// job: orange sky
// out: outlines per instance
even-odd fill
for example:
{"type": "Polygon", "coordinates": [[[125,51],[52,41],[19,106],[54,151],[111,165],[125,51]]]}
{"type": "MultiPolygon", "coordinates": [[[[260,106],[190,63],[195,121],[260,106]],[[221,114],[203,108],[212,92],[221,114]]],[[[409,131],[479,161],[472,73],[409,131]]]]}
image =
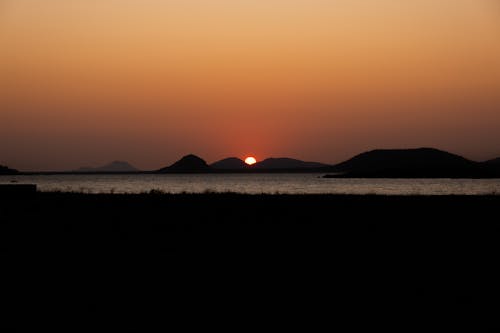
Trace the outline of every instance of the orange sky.
{"type": "Polygon", "coordinates": [[[142,169],[155,169],[170,164],[186,153],[196,153],[210,162],[224,157],[254,155],[258,158],[285,156],[334,164],[368,149],[432,146],[480,160],[500,156],[500,3],[496,0],[209,0],[0,0],[0,163],[23,170],[60,170],[103,164],[116,159],[126,160],[142,169]]]}

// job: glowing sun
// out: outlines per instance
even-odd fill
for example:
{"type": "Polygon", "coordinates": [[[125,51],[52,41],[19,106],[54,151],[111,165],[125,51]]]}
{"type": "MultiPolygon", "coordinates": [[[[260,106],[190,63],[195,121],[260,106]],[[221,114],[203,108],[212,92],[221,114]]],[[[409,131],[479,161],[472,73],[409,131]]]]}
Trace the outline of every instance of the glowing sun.
{"type": "Polygon", "coordinates": [[[253,157],[248,157],[245,159],[245,163],[248,165],[252,165],[256,163],[257,162],[255,158],[253,157]]]}

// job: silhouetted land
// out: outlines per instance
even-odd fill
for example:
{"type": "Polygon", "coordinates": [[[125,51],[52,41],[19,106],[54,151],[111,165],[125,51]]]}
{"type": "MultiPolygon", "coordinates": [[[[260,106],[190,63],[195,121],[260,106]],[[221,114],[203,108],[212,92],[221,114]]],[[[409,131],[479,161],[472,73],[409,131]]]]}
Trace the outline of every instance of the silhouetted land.
{"type": "Polygon", "coordinates": [[[486,164],[495,165],[499,166],[500,164],[500,158],[495,158],[497,159],[493,159],[485,162],[486,164]]]}
{"type": "Polygon", "coordinates": [[[195,155],[191,154],[185,156],[170,166],[162,168],[157,172],[164,173],[251,173],[265,173],[288,172],[315,172],[328,171],[329,165],[313,162],[306,162],[289,158],[269,158],[259,162],[254,165],[250,166],[240,159],[233,157],[221,160],[209,165],[201,158],[195,155]]]}
{"type": "Polygon", "coordinates": [[[242,160],[234,157],[221,160],[209,165],[201,158],[195,155],[187,155],[171,166],[163,168],[158,172],[173,173],[226,173],[230,172],[239,173],[298,173],[307,172],[330,173],[325,177],[342,178],[500,178],[500,165],[497,160],[482,162],[471,161],[461,156],[433,148],[421,148],[417,149],[397,149],[375,150],[363,153],[336,165],[330,165],[314,162],[305,162],[300,160],[288,158],[269,158],[248,167],[242,160]]]}
{"type": "Polygon", "coordinates": [[[170,166],[161,169],[157,172],[164,173],[203,173],[210,172],[210,168],[206,162],[198,156],[190,154],[181,158],[181,159],[170,166]]]}
{"type": "Polygon", "coordinates": [[[228,170],[239,171],[243,170],[247,172],[264,170],[268,171],[279,170],[294,170],[298,171],[320,169],[326,170],[330,166],[326,164],[314,162],[307,162],[296,159],[288,158],[268,158],[258,162],[251,166],[247,165],[244,161],[238,158],[233,157],[231,158],[224,159],[211,164],[210,166],[214,171],[221,170],[228,170]]]}
{"type": "Polygon", "coordinates": [[[239,320],[249,320],[256,325],[265,318],[302,328],[345,324],[352,328],[363,327],[433,328],[470,327],[482,329],[497,324],[489,319],[498,312],[499,278],[497,271],[500,246],[500,222],[497,218],[500,196],[456,196],[428,197],[422,196],[258,195],[219,194],[179,195],[153,194],[133,195],[38,193],[30,198],[9,195],[0,198],[0,241],[4,275],[21,285],[11,307],[29,304],[36,309],[52,309],[48,304],[58,301],[57,316],[97,314],[107,317],[115,315],[123,321],[123,316],[140,313],[152,313],[173,316],[198,310],[217,322],[209,312],[239,320]],[[34,296],[35,301],[25,302],[24,293],[34,296]]]}
{"type": "Polygon", "coordinates": [[[2,198],[12,196],[21,196],[27,200],[28,196],[33,196],[37,194],[37,186],[33,184],[14,184],[10,183],[12,184],[0,184],[0,198],[2,198]]]}
{"type": "Polygon", "coordinates": [[[139,171],[127,163],[117,161],[99,168],[82,168],[76,171],[64,172],[25,172],[21,174],[80,174],[84,173],[103,174],[120,174],[193,173],[207,174],[214,173],[325,173],[327,178],[446,178],[500,178],[500,158],[482,162],[472,161],[458,155],[432,148],[420,148],[418,149],[400,149],[374,150],[357,155],[346,161],[335,165],[331,165],[315,162],[307,162],[290,158],[269,158],[258,162],[251,166],[246,165],[241,159],[234,157],[227,158],[208,165],[206,161],[198,156],[191,154],[183,157],[171,165],[152,171],[139,171]]]}
{"type": "Polygon", "coordinates": [[[419,149],[409,149],[375,150],[360,154],[346,161],[332,167],[333,171],[340,173],[328,177],[363,178],[500,178],[500,169],[497,164],[490,162],[475,162],[458,155],[432,148],[421,148],[419,149]]]}
{"type": "Polygon", "coordinates": [[[13,175],[18,173],[18,171],[14,169],[9,168],[6,166],[0,165],[0,175],[13,175]]]}

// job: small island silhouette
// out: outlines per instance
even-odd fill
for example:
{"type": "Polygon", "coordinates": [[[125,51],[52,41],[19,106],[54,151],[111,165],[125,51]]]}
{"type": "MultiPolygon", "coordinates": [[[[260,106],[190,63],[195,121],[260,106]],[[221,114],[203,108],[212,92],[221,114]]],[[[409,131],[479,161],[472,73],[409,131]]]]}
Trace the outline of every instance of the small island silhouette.
{"type": "Polygon", "coordinates": [[[500,168],[492,162],[477,162],[469,160],[461,156],[444,151],[432,148],[420,148],[414,149],[374,150],[360,154],[346,161],[331,167],[337,174],[325,176],[329,177],[366,178],[487,178],[500,176],[500,168]]]}
{"type": "Polygon", "coordinates": [[[160,169],[158,172],[163,173],[171,173],[169,172],[178,173],[200,173],[209,172],[211,169],[205,161],[201,158],[193,154],[190,154],[183,157],[178,161],[171,165],[171,166],[160,169]]]}

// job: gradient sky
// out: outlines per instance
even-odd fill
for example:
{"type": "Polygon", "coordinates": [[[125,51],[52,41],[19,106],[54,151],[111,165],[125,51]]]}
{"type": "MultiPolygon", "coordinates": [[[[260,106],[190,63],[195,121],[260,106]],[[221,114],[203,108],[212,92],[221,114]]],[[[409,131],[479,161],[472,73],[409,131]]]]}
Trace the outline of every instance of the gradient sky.
{"type": "Polygon", "coordinates": [[[126,160],[142,169],[155,169],[170,164],[186,153],[195,153],[211,162],[225,157],[253,155],[258,159],[284,156],[330,163],[339,162],[363,151],[378,148],[437,147],[478,160],[500,157],[500,1],[492,0],[169,0],[0,0],[0,163],[23,170],[61,170],[100,165],[116,159],[126,160]]]}

